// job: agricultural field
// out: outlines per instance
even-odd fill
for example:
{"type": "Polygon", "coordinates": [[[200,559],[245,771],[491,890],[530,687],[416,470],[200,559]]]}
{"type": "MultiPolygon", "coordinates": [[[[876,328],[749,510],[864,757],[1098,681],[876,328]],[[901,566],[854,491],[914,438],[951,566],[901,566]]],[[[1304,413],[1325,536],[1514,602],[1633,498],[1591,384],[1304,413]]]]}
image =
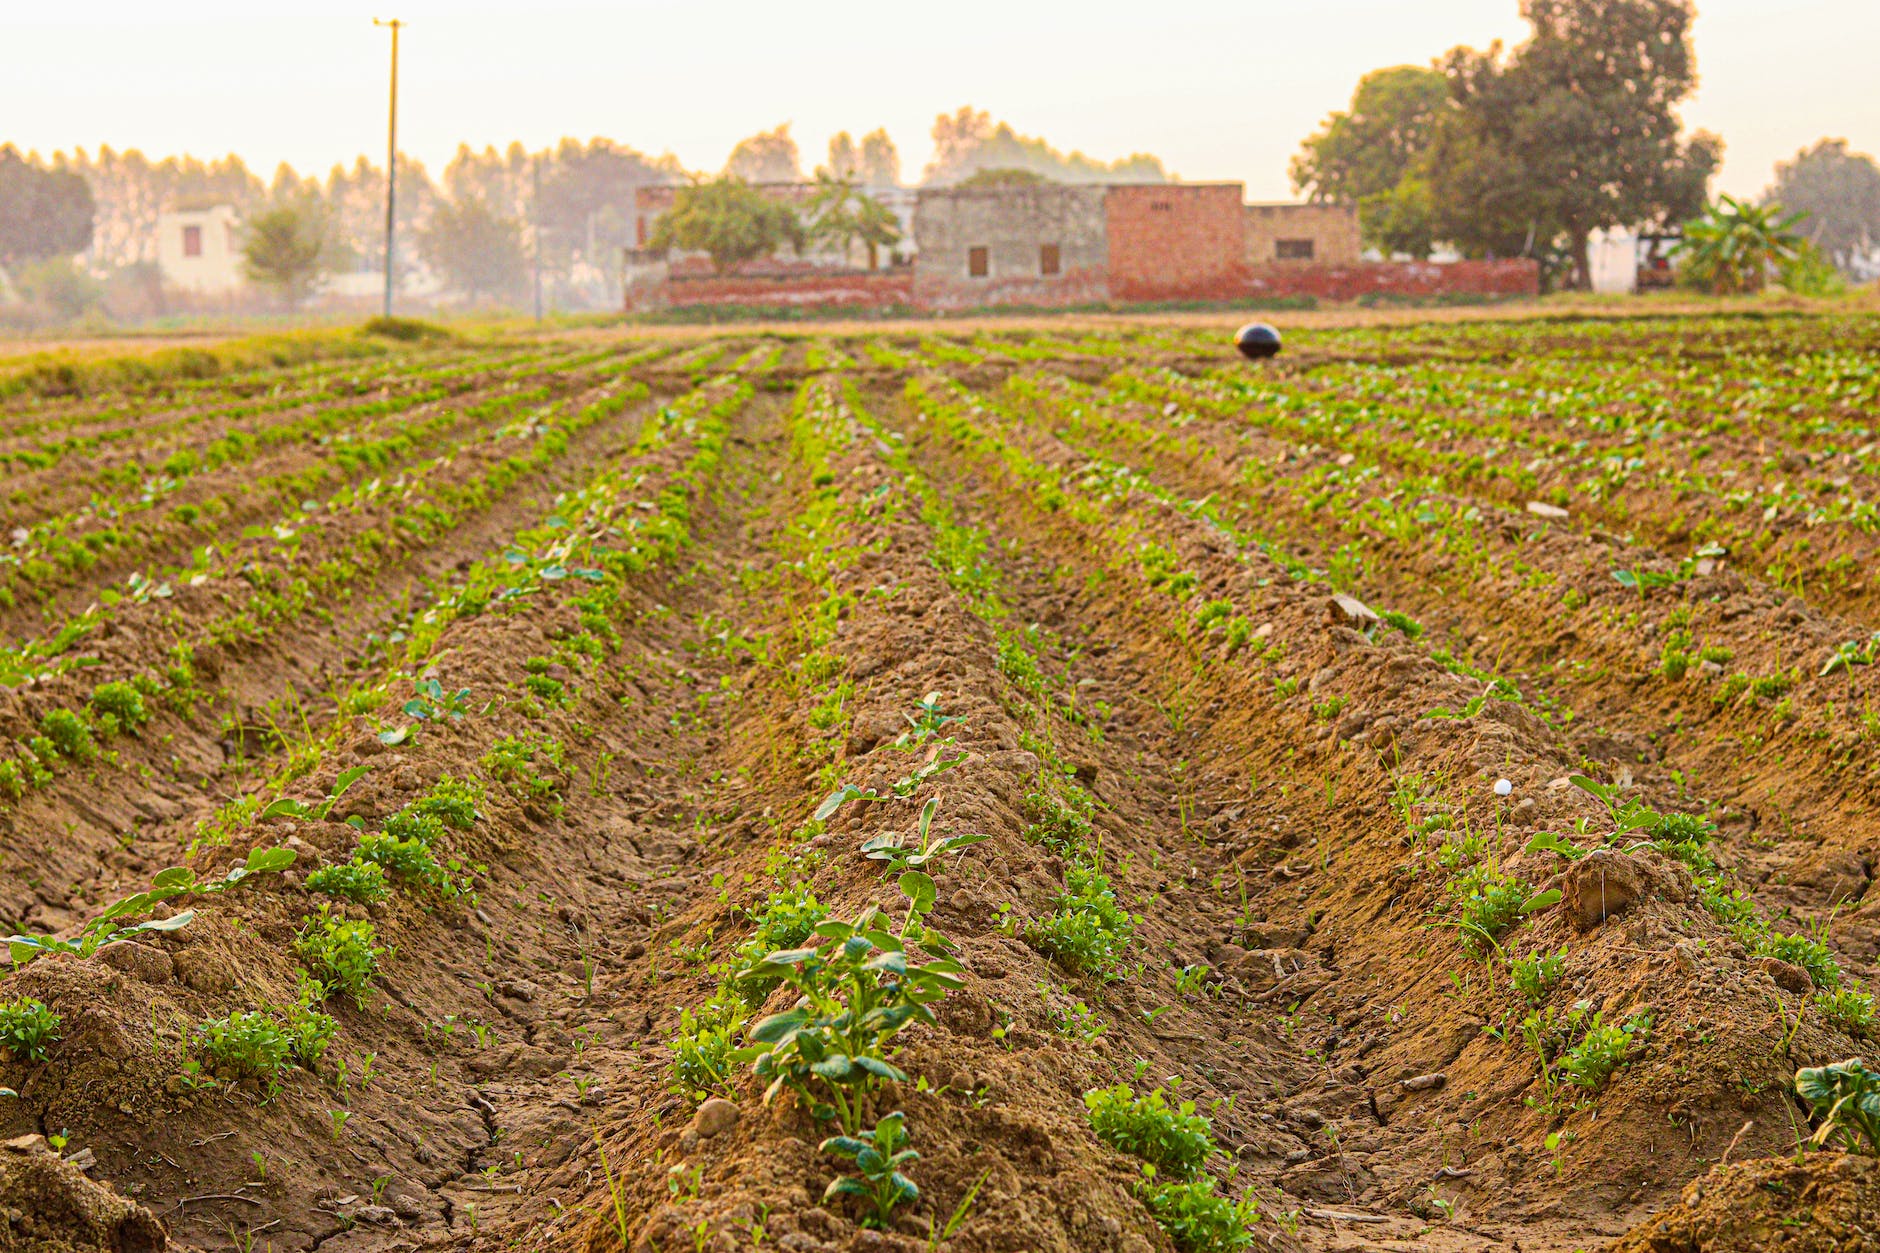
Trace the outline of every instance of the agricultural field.
{"type": "Polygon", "coordinates": [[[1292,331],[1284,356],[1254,365],[1231,355],[1231,326],[1162,323],[367,341],[274,366],[0,376],[0,937],[0,1249],[409,1249],[876,1252],[1691,1248],[1824,1247],[1880,1190],[1872,1123],[1837,1114],[1803,1155],[1834,1095],[1880,1079],[1828,1067],[1872,1048],[1880,902],[1866,903],[1880,834],[1880,317],[1815,315],[1391,323],[1292,331]]]}

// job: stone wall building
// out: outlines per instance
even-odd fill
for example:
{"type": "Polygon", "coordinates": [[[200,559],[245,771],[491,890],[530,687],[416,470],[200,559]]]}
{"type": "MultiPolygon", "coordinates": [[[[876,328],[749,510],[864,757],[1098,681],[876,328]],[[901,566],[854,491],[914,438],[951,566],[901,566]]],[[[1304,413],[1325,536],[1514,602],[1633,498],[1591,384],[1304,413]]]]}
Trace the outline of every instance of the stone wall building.
{"type": "Polygon", "coordinates": [[[916,200],[913,228],[917,250],[914,291],[916,303],[941,309],[996,305],[1058,305],[1101,302],[1108,298],[1106,275],[1110,265],[1105,210],[1106,188],[1089,185],[1037,184],[1014,186],[921,189],[916,200]]]}
{"type": "Polygon", "coordinates": [[[1258,203],[1244,205],[1244,245],[1246,262],[1253,267],[1296,264],[1349,265],[1360,262],[1361,249],[1359,224],[1356,206],[1306,203],[1258,203]]]}

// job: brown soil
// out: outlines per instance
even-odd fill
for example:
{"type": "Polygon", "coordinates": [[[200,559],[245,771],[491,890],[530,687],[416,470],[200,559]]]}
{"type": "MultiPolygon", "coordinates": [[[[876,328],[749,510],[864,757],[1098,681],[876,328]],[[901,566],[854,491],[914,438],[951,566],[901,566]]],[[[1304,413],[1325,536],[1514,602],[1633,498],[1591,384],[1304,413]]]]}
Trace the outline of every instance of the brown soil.
{"type": "MultiPolygon", "coordinates": [[[[78,1249],[134,1249],[152,1221],[181,1247],[898,1251],[921,1251],[957,1211],[948,1252],[1173,1249],[1142,1197],[1140,1163],[1095,1135],[1082,1096],[1099,1085],[1179,1083],[1212,1122],[1211,1176],[1258,1207],[1251,1244],[1270,1249],[1701,1249],[1817,1246],[1866,1220],[1869,1160],[1793,1153],[1808,1124],[1790,1089],[1795,1068],[1858,1054],[1863,1042],[1821,1011],[1809,970],[1754,950],[1710,911],[1688,860],[1629,840],[1596,849],[1611,819],[1569,776],[1589,773],[1656,808],[1717,817],[1710,854],[1785,932],[1817,918],[1847,980],[1873,973],[1873,742],[1848,729],[1872,670],[1812,679],[1824,650],[1869,628],[1849,604],[1786,595],[1734,566],[1640,596],[1609,573],[1664,560],[1635,539],[1526,518],[1490,494],[1428,492],[1436,504],[1480,511],[1468,554],[1376,520],[1402,479],[1385,466],[1327,510],[1292,489],[1341,453],[1260,429],[1260,414],[1202,416],[1131,400],[1073,415],[1008,380],[1083,399],[1122,364],[1199,375],[1220,365],[1184,326],[880,330],[877,338],[736,333],[629,360],[638,343],[552,372],[556,396],[575,409],[638,381],[651,389],[430,531],[400,528],[414,499],[457,499],[533,446],[527,434],[480,437],[396,501],[375,499],[296,538],[241,540],[229,572],[151,604],[122,603],[84,648],[97,664],[0,692],[0,753],[105,680],[160,671],[176,641],[194,642],[199,702],[152,700],[153,721],[0,810],[0,923],[65,936],[171,864],[217,878],[257,848],[293,848],[289,871],[146,912],[198,911],[189,925],[20,966],[0,999],[36,998],[63,1018],[45,1061],[0,1052],[0,1136],[60,1136],[64,1152],[0,1148],[0,1198],[78,1249]],[[862,1097],[868,1119],[905,1112],[921,1197],[874,1231],[853,1202],[824,1195],[840,1168],[809,1105],[736,1064],[704,1085],[679,1079],[673,1050],[774,894],[805,888],[838,920],[876,904],[902,925],[902,889],[860,846],[886,834],[911,839],[931,799],[935,831],[987,837],[942,861],[920,961],[951,951],[962,984],[898,1039],[901,1072],[862,1097]],[[277,1090],[206,1053],[200,1023],[295,1001],[303,921],[320,906],[373,925],[387,951],[361,997],[328,1001],[339,1034],[317,1064],[287,1067],[277,1090]],[[439,836],[439,853],[474,866],[474,896],[404,889],[364,906],[310,892],[307,879],[384,821],[447,775],[484,782],[477,822],[439,836]],[[1653,673],[1662,620],[1684,603],[1751,674],[1803,659],[1786,720],[1653,673]],[[1506,958],[1565,951],[1558,982],[1536,1001],[1555,1020],[1645,1023],[1608,1078],[1581,1088],[1561,1078],[1563,1036],[1538,1061],[1519,1029],[1527,1012],[1506,958]],[[1112,971],[1081,970],[1040,938],[1080,858],[1098,858],[1134,928],[1112,971]],[[1464,942],[1452,884],[1471,859],[1547,892],[1491,946],[1464,942]],[[329,815],[258,818],[231,801],[320,798],[353,766],[369,768],[329,815]],[[533,789],[491,764],[519,734],[560,746],[533,789]],[[468,703],[387,745],[420,678],[468,703]],[[328,596],[270,619],[271,571],[334,578],[328,596]],[[1043,795],[1089,794],[1089,834],[1047,839],[1043,795]],[[947,717],[939,750],[904,737],[930,694],[947,717]],[[1365,562],[1347,583],[1303,576],[1361,540],[1365,562]],[[1547,831],[1592,849],[1572,862],[1531,843],[1547,831]],[[810,815],[842,783],[883,796],[810,815]],[[450,610],[458,591],[501,586],[480,612],[450,610]],[[1417,640],[1376,620],[1387,607],[1422,620],[1417,640]],[[547,578],[485,576],[556,554],[547,578]],[[1204,621],[1217,603],[1244,621],[1237,638],[1204,621]],[[1522,583],[1516,560],[1554,576],[1546,595],[1522,583]],[[689,538],[663,548],[657,515],[689,538]]],[[[1298,344],[1304,359],[1385,361],[1363,331],[1298,344]]],[[[1494,328],[1430,351],[1498,360],[1521,351],[1494,328]]],[[[203,425],[122,450],[159,460],[203,425]]],[[[453,404],[511,385],[492,372],[453,404]]],[[[790,1008],[780,987],[751,1016],[790,1008]]]]}

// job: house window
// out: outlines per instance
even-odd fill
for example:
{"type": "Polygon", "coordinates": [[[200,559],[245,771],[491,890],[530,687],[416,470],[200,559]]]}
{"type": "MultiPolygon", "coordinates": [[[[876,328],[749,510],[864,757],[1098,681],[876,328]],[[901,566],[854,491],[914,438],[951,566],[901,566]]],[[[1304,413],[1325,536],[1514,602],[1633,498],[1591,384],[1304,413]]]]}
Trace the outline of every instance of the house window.
{"type": "Polygon", "coordinates": [[[1278,239],[1275,243],[1275,255],[1277,260],[1312,260],[1315,254],[1314,239],[1278,239]]]}
{"type": "Polygon", "coordinates": [[[1041,275],[1050,276],[1058,275],[1060,271],[1060,255],[1059,244],[1045,244],[1040,247],[1040,253],[1039,266],[1041,275]]]}
{"type": "Polygon", "coordinates": [[[187,257],[200,257],[202,253],[202,231],[200,226],[193,225],[183,227],[183,255],[187,257]]]}
{"type": "Polygon", "coordinates": [[[987,277],[989,273],[989,252],[986,246],[975,246],[968,249],[968,269],[969,277],[980,278],[987,277]]]}

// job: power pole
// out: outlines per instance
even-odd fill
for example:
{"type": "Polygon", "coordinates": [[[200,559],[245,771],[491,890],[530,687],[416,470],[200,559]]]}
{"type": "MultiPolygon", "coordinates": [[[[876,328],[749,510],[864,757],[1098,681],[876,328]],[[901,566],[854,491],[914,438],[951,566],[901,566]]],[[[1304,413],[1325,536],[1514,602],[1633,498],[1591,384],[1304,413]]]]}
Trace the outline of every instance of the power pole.
{"type": "Polygon", "coordinates": [[[540,198],[541,194],[541,155],[536,153],[532,159],[532,178],[533,184],[531,206],[532,232],[534,317],[537,324],[541,323],[543,316],[541,269],[542,257],[540,198]]]}
{"type": "Polygon", "coordinates": [[[389,26],[391,33],[391,61],[386,210],[385,223],[385,258],[383,311],[386,318],[392,316],[395,266],[395,198],[397,138],[397,99],[398,35],[402,23],[398,18],[387,21],[375,18],[374,26],[389,26]]]}

